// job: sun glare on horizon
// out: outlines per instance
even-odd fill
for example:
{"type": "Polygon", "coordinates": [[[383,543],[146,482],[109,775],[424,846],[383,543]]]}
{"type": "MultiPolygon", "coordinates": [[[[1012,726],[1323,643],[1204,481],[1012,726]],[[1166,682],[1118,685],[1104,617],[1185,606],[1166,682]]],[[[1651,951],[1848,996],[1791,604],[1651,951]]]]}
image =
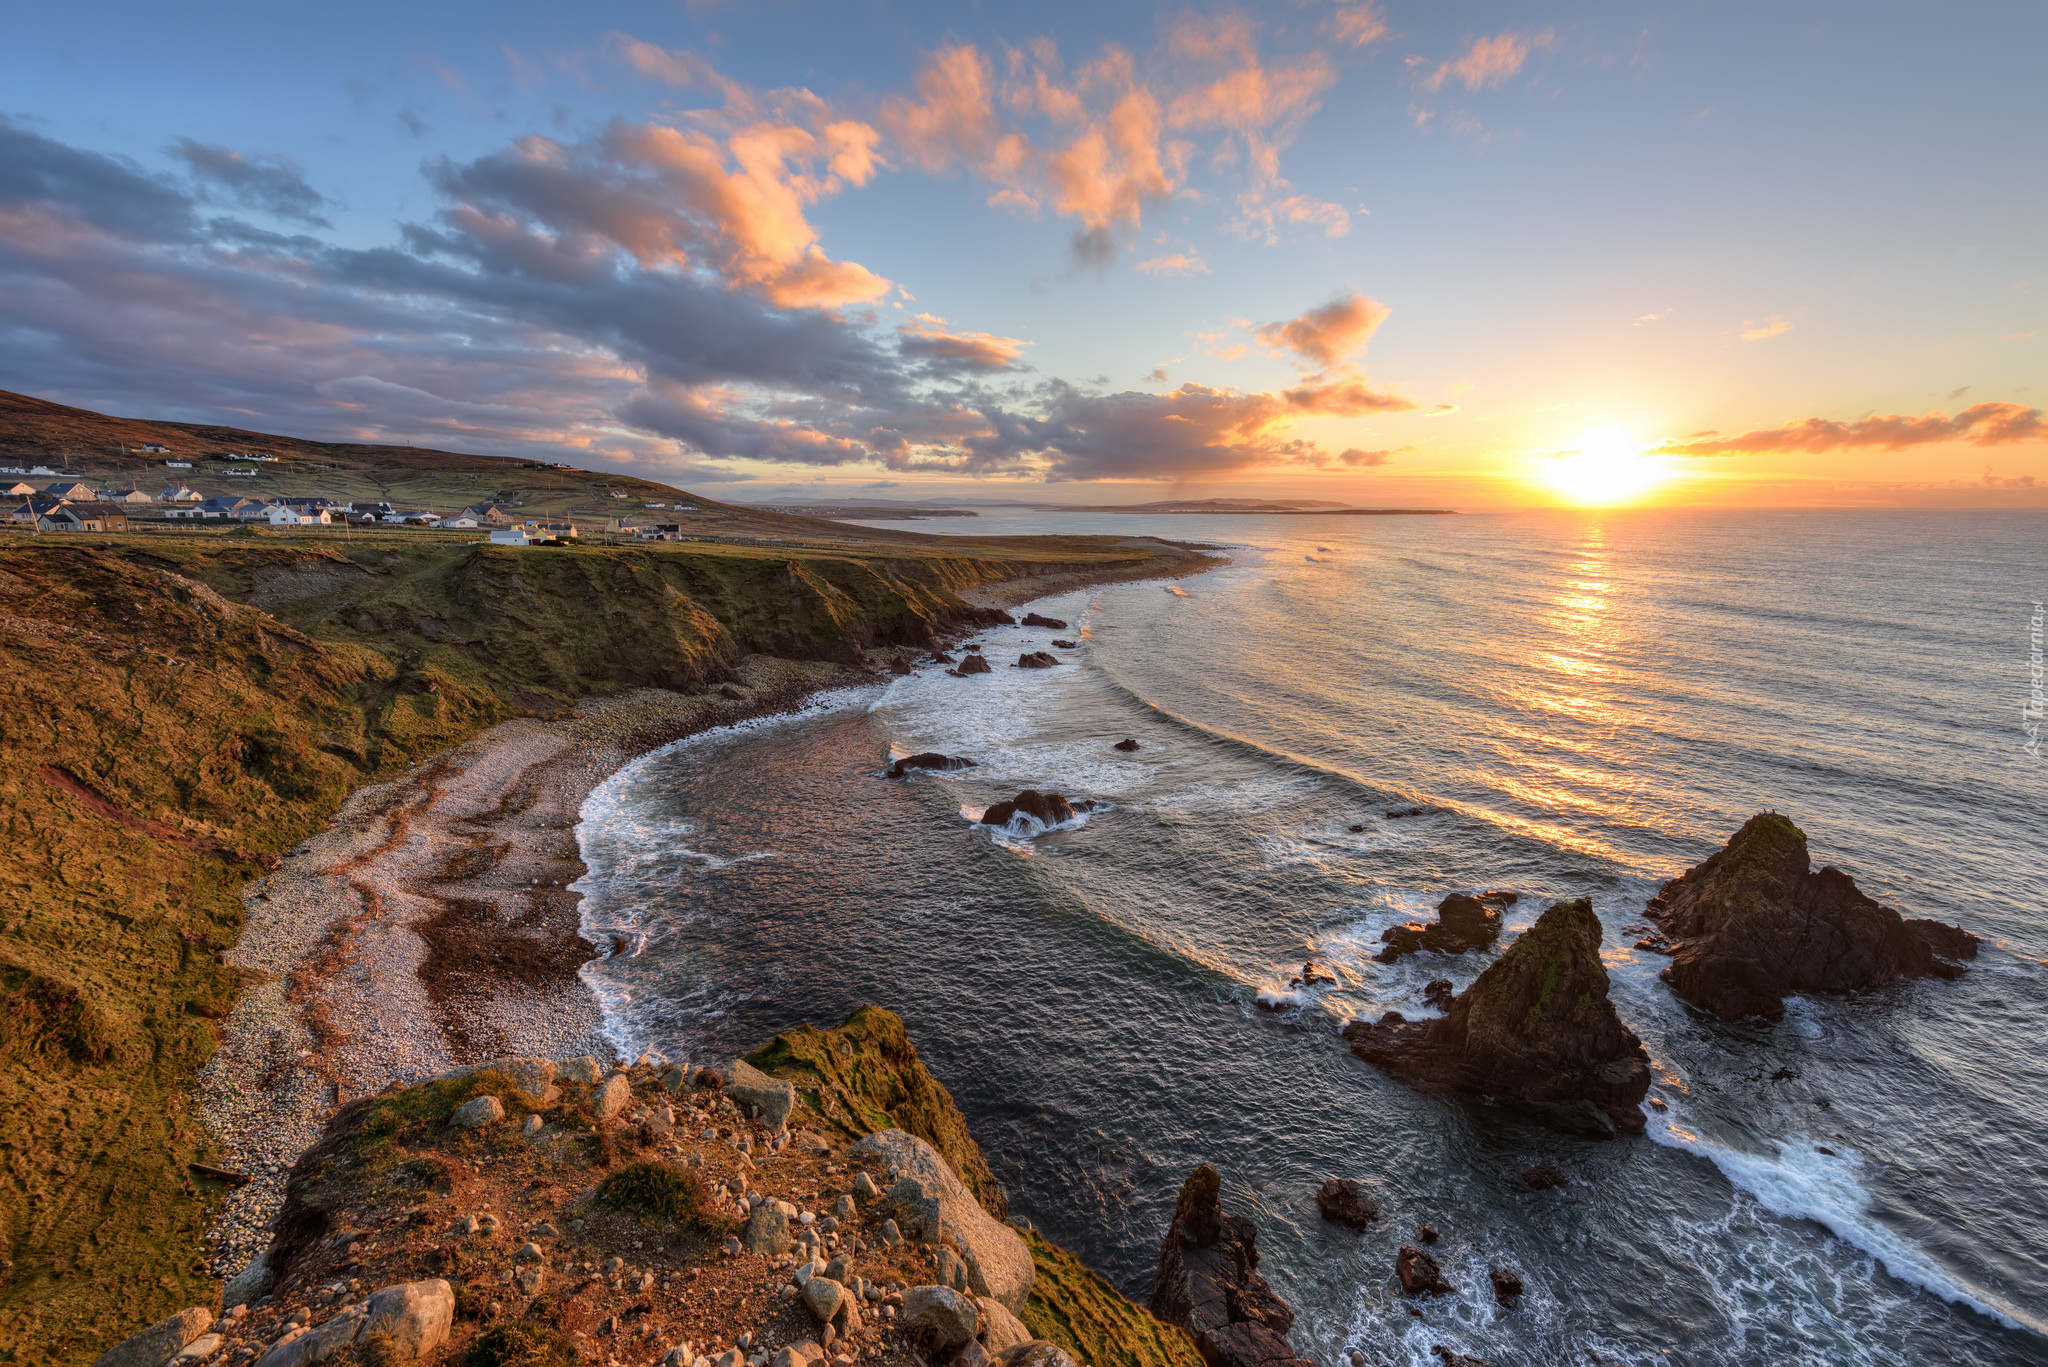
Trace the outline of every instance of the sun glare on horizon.
{"type": "Polygon", "coordinates": [[[1614,506],[1632,501],[1666,481],[1670,472],[1664,458],[1649,454],[1621,426],[1602,426],[1587,430],[1572,449],[1544,461],[1541,480],[1574,504],[1589,506],[1614,506]]]}

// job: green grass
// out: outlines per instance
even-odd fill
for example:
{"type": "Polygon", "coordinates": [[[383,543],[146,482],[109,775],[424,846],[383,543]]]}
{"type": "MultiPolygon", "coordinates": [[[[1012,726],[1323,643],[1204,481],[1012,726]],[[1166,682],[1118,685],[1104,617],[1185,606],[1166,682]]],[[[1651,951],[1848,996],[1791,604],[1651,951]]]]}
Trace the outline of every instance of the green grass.
{"type": "Polygon", "coordinates": [[[1020,1318],[1033,1335],[1063,1347],[1079,1362],[1096,1367],[1201,1367],[1203,1360],[1188,1335],[1178,1327],[1163,1324],[1081,1263],[1076,1256],[1031,1230],[1019,1230],[1032,1254],[1036,1272],[1033,1289],[1020,1318]]]}
{"type": "Polygon", "coordinates": [[[461,1359],[462,1367],[578,1367],[585,1360],[571,1339],[552,1328],[527,1321],[494,1327],[473,1340],[461,1359]]]}
{"type": "Polygon", "coordinates": [[[725,1233],[729,1222],[706,1215],[706,1194],[701,1180],[693,1173],[663,1163],[644,1161],[631,1164],[608,1175],[599,1186],[594,1199],[598,1205],[630,1216],[650,1225],[669,1224],[703,1233],[725,1233]]]}

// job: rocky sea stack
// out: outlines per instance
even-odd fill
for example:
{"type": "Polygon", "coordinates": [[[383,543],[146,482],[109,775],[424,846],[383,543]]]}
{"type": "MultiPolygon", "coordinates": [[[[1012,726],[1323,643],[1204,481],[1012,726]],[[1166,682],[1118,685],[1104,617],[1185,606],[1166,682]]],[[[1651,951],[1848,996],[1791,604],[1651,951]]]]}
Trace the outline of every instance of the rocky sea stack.
{"type": "Polygon", "coordinates": [[[1723,1020],[1783,1017],[1782,997],[1799,992],[1843,992],[1878,988],[1903,977],[1955,978],[1963,971],[1956,961],[1976,957],[1978,939],[1960,928],[1925,919],[1908,919],[1862,894],[1847,875],[1830,866],[1812,872],[1805,834],[1788,818],[1768,811],[1752,817],[1719,852],[1663,887],[1644,914],[1662,929],[1665,944],[1648,946],[1674,955],[1662,978],[1687,1002],[1723,1020]]]}
{"type": "Polygon", "coordinates": [[[1159,1320],[1187,1330],[1208,1367],[1306,1367],[1285,1338],[1295,1319],[1291,1308],[1258,1274],[1257,1230],[1251,1219],[1222,1212],[1220,1201],[1220,1174],[1205,1162],[1192,1173],[1181,1188],[1174,1217],[1162,1244],[1150,1309],[1159,1320]]]}
{"type": "Polygon", "coordinates": [[[910,771],[921,770],[948,772],[977,767],[977,763],[970,758],[950,756],[935,752],[923,752],[896,760],[887,773],[887,777],[894,779],[905,777],[910,771]]]}
{"type": "Polygon", "coordinates": [[[1426,1092],[1461,1092],[1491,1097],[1568,1131],[1601,1138],[1641,1130],[1646,1122],[1639,1106],[1649,1086],[1648,1057],[1638,1038],[1622,1024],[1607,998],[1608,977],[1600,958],[1601,927],[1587,899],[1555,904],[1463,993],[1453,998],[1444,1018],[1409,1023],[1392,1011],[1376,1023],[1354,1022],[1343,1031],[1354,1052],[1426,1092]]]}

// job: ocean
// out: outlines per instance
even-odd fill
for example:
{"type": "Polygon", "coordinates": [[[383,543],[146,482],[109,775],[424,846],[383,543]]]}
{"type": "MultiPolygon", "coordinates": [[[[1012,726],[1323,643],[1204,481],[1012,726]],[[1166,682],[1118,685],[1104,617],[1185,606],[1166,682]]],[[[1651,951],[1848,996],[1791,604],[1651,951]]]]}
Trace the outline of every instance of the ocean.
{"type": "Polygon", "coordinates": [[[800,1020],[833,1025],[863,1001],[901,1012],[1025,1218],[1143,1303],[1180,1181],[1205,1159],[1224,1172],[1226,1204],[1258,1221],[1264,1274],[1296,1308],[1295,1348],[1316,1361],[1435,1367],[1437,1343],[1498,1364],[2048,1364],[2048,922],[2048,767],[2025,747],[2029,618],[2048,590],[2048,535],[2039,514],[1634,511],[1441,517],[1009,515],[983,517],[977,532],[1117,532],[1229,545],[1231,567],[1181,580],[1091,588],[1031,604],[1069,629],[995,628],[978,634],[995,672],[955,679],[941,670],[818,698],[804,713],[695,737],[641,759],[591,795],[581,828],[587,935],[612,951],[586,968],[620,1050],[702,1060],[744,1051],[800,1020]],[[1665,959],[1629,948],[1647,898],[1765,809],[1793,816],[1814,848],[1887,906],[1967,926],[1985,942],[1967,974],[1856,998],[1794,999],[1778,1026],[1719,1026],[1694,1015],[1657,980],[1665,959]],[[1350,1055],[1337,1032],[1352,1017],[1423,1013],[1423,983],[1441,975],[1461,990],[1551,901],[1589,896],[1604,924],[1613,1002],[1654,1059],[1649,1133],[1604,1143],[1565,1138],[1484,1101],[1419,1095],[1350,1055]],[[1519,893],[1494,951],[1374,963],[1381,930],[1480,887],[1519,893]],[[1027,786],[1102,804],[1069,826],[1023,838],[971,824],[980,809],[1027,786]],[[1393,1280],[1394,1253],[1427,1221],[1455,1295],[1411,1303],[1393,1280]],[[1367,1182],[1386,1214],[1362,1236],[1320,1220],[1312,1193],[1333,1174],[1367,1182]],[[928,749],[973,758],[978,768],[887,781],[889,758],[928,749]],[[1495,1305],[1486,1274],[1514,1267],[1529,1289],[1515,1310],[1495,1305]],[[1057,670],[1006,667],[1056,637],[1078,641],[1057,670]],[[1518,1174],[1539,1161],[1569,1172],[1568,1189],[1531,1191],[1518,1174]],[[1308,957],[1338,966],[1338,984],[1289,989],[1308,957]]]}

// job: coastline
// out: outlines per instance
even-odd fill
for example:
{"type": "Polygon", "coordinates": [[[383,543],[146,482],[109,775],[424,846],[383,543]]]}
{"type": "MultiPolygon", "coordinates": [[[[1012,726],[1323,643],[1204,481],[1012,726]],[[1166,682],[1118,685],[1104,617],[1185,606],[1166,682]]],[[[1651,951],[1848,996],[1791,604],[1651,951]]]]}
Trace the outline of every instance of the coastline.
{"type": "MultiPolygon", "coordinates": [[[[216,1277],[233,1278],[265,1252],[291,1167],[346,1102],[508,1053],[612,1057],[600,1000],[579,973],[601,951],[580,936],[580,893],[568,890],[586,871],[575,832],[582,804],[594,789],[634,760],[683,737],[793,710],[826,689],[876,681],[898,649],[863,651],[863,667],[750,655],[734,667],[739,686],[691,694],[648,688],[584,700],[566,714],[508,720],[420,764],[403,779],[363,786],[350,795],[327,826],[287,853],[273,872],[244,886],[245,928],[226,958],[243,986],[196,1088],[199,1116],[216,1142],[215,1164],[250,1180],[229,1192],[215,1217],[209,1266],[216,1277]]],[[[977,608],[1007,608],[1095,585],[1184,577],[1231,564],[1220,549],[1146,540],[1179,551],[1164,570],[1060,570],[977,586],[958,595],[977,608]]],[[[938,649],[974,633],[970,625],[943,631],[938,649]]]]}

